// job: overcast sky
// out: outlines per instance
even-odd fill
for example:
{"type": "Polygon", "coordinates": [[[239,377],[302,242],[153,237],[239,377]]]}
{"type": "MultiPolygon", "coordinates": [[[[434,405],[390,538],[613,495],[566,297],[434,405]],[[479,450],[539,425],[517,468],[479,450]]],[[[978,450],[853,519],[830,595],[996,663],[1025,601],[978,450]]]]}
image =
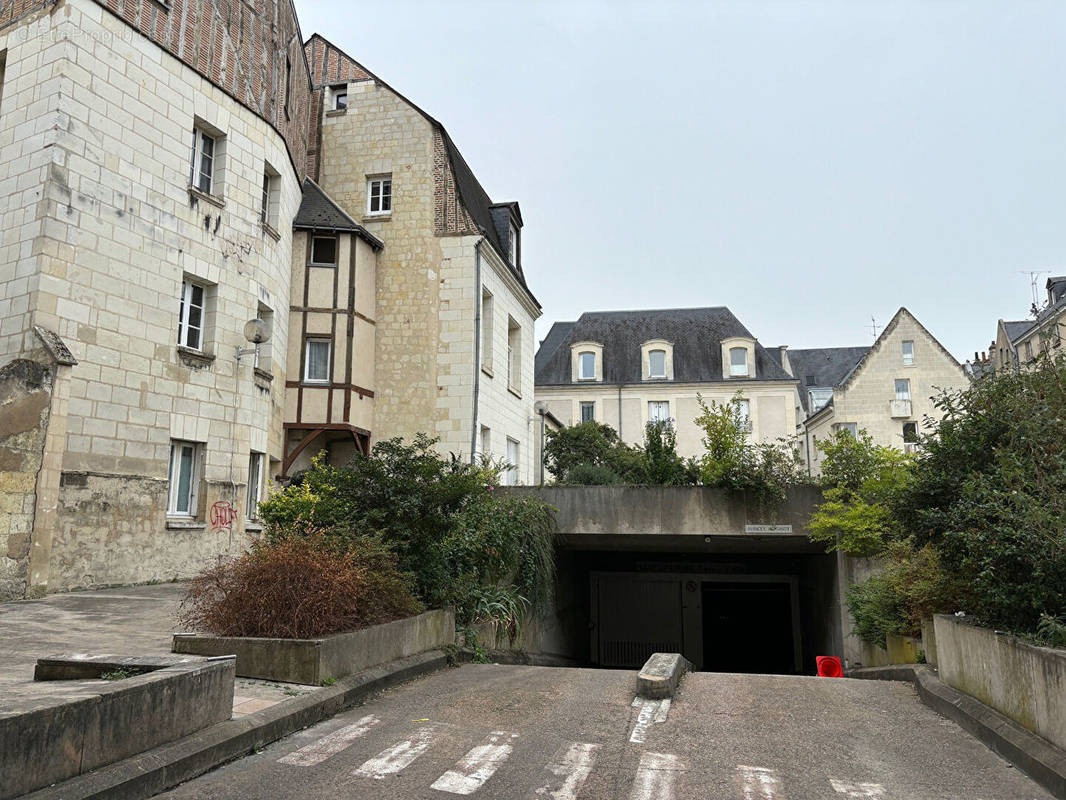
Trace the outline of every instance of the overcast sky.
{"type": "Polygon", "coordinates": [[[582,311],[727,305],[766,346],[816,347],[869,344],[871,316],[882,326],[904,304],[962,361],[989,344],[998,318],[1025,319],[1032,300],[1028,271],[1066,271],[1066,2],[1014,0],[705,2],[671,3],[413,0],[366,3],[337,0],[296,0],[304,35],[320,32],[444,123],[493,200],[519,200],[524,217],[523,264],[530,287],[543,305],[538,340],[554,321],[575,319],[582,311]]]}

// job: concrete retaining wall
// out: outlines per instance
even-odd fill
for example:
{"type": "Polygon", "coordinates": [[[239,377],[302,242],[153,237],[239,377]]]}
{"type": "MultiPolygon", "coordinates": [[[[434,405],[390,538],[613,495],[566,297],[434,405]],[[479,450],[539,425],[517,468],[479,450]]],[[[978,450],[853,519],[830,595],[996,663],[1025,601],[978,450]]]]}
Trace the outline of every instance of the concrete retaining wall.
{"type": "Polygon", "coordinates": [[[313,685],[319,685],[328,678],[338,678],[395,660],[454,644],[455,638],[454,614],[450,611],[434,610],[408,619],[391,622],[348,633],[306,640],[244,637],[224,637],[196,634],[174,634],[173,652],[201,655],[236,655],[236,672],[239,676],[313,685]]]}
{"type": "Polygon", "coordinates": [[[934,619],[937,662],[941,679],[949,685],[970,695],[1059,747],[1066,748],[1066,650],[1038,647],[992,630],[977,627],[951,616],[937,615],[934,619]]]}
{"type": "MultiPolygon", "coordinates": [[[[12,707],[0,712],[0,752],[4,764],[13,768],[0,769],[0,800],[5,800],[87,772],[175,740],[230,718],[233,707],[234,661],[230,659],[212,661],[169,659],[170,665],[123,681],[84,681],[85,695],[44,707],[36,700],[30,708],[12,707]]],[[[71,656],[46,659],[53,676],[62,674],[62,662],[87,660],[71,656]]],[[[113,666],[118,662],[114,658],[95,664],[99,669],[113,666]]],[[[125,658],[123,665],[133,667],[141,661],[125,658]]],[[[69,674],[87,674],[72,667],[69,674]]]]}

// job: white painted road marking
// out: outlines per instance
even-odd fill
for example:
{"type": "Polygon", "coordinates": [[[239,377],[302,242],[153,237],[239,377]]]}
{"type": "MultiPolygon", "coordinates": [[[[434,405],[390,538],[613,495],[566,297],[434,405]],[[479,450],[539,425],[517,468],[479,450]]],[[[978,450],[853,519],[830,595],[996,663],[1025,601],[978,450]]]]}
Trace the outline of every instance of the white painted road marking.
{"type": "Polygon", "coordinates": [[[737,765],[737,773],[743,795],[743,800],[775,800],[780,797],[781,783],[773,769],[751,766],[737,765]]]}
{"type": "Polygon", "coordinates": [[[519,734],[503,731],[494,731],[479,745],[471,749],[452,769],[445,773],[432,784],[431,788],[441,791],[464,795],[471,794],[479,789],[495,772],[498,768],[510,755],[513,749],[510,742],[517,738],[519,734]]]}
{"type": "Polygon", "coordinates": [[[642,756],[628,800],[673,800],[675,796],[674,784],[679,773],[685,769],[678,756],[649,752],[645,752],[642,756]]]}
{"type": "Polygon", "coordinates": [[[367,761],[355,771],[354,775],[378,779],[382,779],[399,772],[410,764],[427,750],[438,732],[437,726],[428,725],[417,730],[415,734],[409,739],[401,741],[367,761]]]}
{"type": "Polygon", "coordinates": [[[834,779],[830,779],[830,783],[837,793],[843,795],[850,800],[882,800],[885,796],[885,791],[883,785],[876,783],[853,783],[834,779]]]}
{"type": "MultiPolygon", "coordinates": [[[[648,729],[651,725],[665,722],[671,705],[671,699],[662,700],[641,700],[640,705],[640,710],[629,739],[630,742],[640,744],[645,742],[648,729]]],[[[633,706],[636,707],[636,701],[633,706]]]]}
{"type": "Polygon", "coordinates": [[[380,722],[379,718],[374,715],[368,715],[355,723],[339,729],[300,749],[278,759],[278,763],[290,764],[295,766],[306,767],[315,765],[342,751],[380,722]]]}
{"type": "Polygon", "coordinates": [[[570,744],[565,753],[545,767],[554,777],[543,786],[537,789],[535,793],[536,797],[549,797],[553,800],[575,800],[592,769],[600,745],[579,742],[570,744]]]}

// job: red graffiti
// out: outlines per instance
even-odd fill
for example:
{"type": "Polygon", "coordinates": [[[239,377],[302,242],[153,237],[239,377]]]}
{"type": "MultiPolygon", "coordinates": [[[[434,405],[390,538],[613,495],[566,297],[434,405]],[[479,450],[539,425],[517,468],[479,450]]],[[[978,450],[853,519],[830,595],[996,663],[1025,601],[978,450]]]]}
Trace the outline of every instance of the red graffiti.
{"type": "Polygon", "coordinates": [[[210,519],[210,524],[213,529],[221,530],[222,529],[231,530],[234,522],[237,518],[238,514],[229,501],[222,500],[214,503],[211,508],[210,519]]]}

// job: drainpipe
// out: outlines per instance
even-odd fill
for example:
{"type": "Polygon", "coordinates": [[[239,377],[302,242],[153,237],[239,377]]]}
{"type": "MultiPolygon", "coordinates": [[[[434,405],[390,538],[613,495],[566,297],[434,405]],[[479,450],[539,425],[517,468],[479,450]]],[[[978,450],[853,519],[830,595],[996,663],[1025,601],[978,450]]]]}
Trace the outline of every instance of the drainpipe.
{"type": "Polygon", "coordinates": [[[618,436],[620,441],[624,441],[622,431],[622,390],[623,386],[620,384],[618,388],[618,436]]]}
{"type": "Polygon", "coordinates": [[[475,281],[474,292],[475,314],[475,332],[473,370],[473,402],[470,459],[470,464],[476,464],[478,429],[478,409],[480,378],[481,344],[481,320],[482,307],[481,264],[480,247],[484,237],[482,236],[475,244],[475,281]]]}
{"type": "Polygon", "coordinates": [[[804,425],[805,437],[805,443],[806,457],[808,473],[808,477],[812,477],[811,455],[810,440],[810,434],[807,425],[804,425]]]}

